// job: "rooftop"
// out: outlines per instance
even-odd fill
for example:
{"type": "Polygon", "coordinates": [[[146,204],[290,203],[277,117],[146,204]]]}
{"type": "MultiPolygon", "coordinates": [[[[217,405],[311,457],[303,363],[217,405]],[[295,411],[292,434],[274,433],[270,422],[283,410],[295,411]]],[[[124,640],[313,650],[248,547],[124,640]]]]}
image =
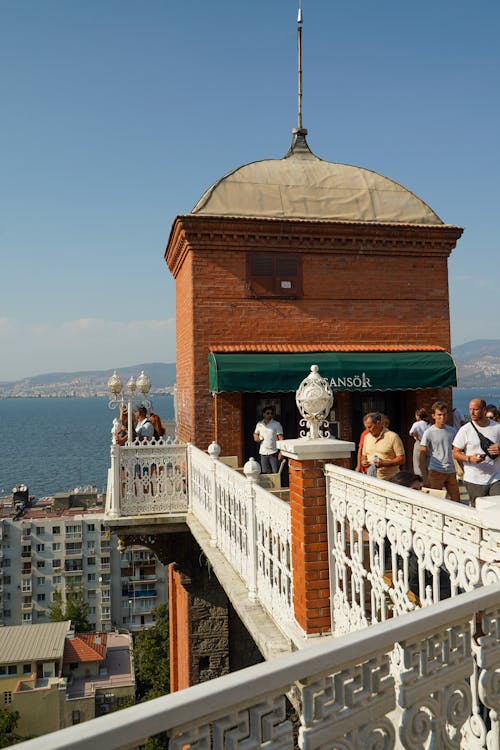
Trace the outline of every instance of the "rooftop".
{"type": "Polygon", "coordinates": [[[0,628],[0,663],[4,664],[40,660],[48,660],[62,658],[64,651],[65,638],[71,632],[71,622],[67,620],[62,622],[35,624],[20,626],[11,626],[0,628]]]}
{"type": "Polygon", "coordinates": [[[64,663],[89,662],[104,661],[106,655],[107,637],[107,633],[84,633],[76,635],[72,638],[66,640],[64,651],[64,663]]]}
{"type": "Polygon", "coordinates": [[[422,225],[443,225],[442,221],[428,205],[406,188],[390,179],[368,169],[325,161],[315,156],[309,148],[304,131],[295,131],[291,148],[284,158],[258,161],[244,165],[223,176],[206,191],[192,210],[192,214],[265,218],[280,218],[422,225]]]}

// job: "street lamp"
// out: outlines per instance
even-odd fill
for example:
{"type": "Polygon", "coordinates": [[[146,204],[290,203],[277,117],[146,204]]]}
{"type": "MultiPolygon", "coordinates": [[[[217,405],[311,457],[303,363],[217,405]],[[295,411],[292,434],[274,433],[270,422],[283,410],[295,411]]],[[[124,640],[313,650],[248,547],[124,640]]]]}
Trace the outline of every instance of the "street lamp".
{"type": "Polygon", "coordinates": [[[151,387],[151,382],[148,376],[142,370],[136,381],[132,375],[124,389],[121,379],[115,370],[113,374],[108,381],[108,388],[110,395],[110,399],[108,405],[110,409],[123,407],[127,400],[128,421],[127,428],[127,444],[131,444],[132,428],[132,410],[134,403],[143,405],[150,410],[151,402],[148,397],[151,387]],[[135,395],[138,390],[140,395],[135,395]]]}

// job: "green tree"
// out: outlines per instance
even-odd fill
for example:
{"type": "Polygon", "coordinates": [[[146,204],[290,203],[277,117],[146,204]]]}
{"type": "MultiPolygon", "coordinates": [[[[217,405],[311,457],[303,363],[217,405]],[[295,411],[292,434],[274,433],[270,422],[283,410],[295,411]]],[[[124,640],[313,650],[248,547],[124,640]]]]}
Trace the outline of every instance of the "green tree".
{"type": "Polygon", "coordinates": [[[168,604],[163,604],[154,610],[155,624],[147,630],[139,632],[135,637],[134,652],[138,700],[142,702],[164,695],[169,692],[169,623],[168,604]]]}
{"type": "MultiPolygon", "coordinates": [[[[150,629],[139,632],[135,637],[134,652],[134,661],[135,665],[138,702],[143,702],[167,694],[169,690],[169,622],[168,604],[163,604],[154,610],[155,624],[150,629]]],[[[168,735],[164,732],[149,739],[144,746],[144,750],[168,750],[168,735]]]]}
{"type": "Polygon", "coordinates": [[[5,709],[0,709],[0,748],[6,748],[22,740],[13,733],[17,725],[19,718],[19,713],[16,711],[11,712],[5,709]]]}
{"type": "Polygon", "coordinates": [[[72,585],[67,589],[65,606],[63,602],[62,592],[58,590],[55,591],[53,604],[49,610],[49,619],[53,622],[58,622],[67,620],[71,621],[76,632],[87,632],[92,630],[87,618],[89,610],[89,603],[85,601],[82,588],[76,588],[72,585]]]}

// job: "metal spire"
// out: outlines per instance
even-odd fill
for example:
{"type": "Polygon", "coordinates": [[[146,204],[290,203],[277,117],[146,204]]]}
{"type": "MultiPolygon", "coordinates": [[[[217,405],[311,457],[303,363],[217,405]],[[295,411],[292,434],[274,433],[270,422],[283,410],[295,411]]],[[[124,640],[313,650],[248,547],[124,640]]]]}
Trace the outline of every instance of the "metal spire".
{"type": "Polygon", "coordinates": [[[297,128],[302,131],[302,5],[301,0],[299,0],[299,6],[297,20],[298,27],[297,32],[298,67],[298,123],[297,128]]]}
{"type": "Polygon", "coordinates": [[[302,115],[302,23],[303,19],[302,14],[302,0],[299,0],[299,6],[297,19],[298,29],[297,40],[298,62],[298,117],[297,128],[292,129],[292,142],[289,150],[284,158],[294,155],[309,156],[313,156],[306,141],[307,129],[303,128],[302,115]]]}

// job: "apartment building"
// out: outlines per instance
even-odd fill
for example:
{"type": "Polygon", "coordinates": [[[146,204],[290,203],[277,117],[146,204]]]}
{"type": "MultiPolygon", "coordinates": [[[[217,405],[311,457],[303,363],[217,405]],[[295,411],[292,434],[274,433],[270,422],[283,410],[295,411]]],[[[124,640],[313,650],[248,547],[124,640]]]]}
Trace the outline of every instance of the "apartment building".
{"type": "Polygon", "coordinates": [[[89,605],[88,618],[92,630],[107,631],[118,628],[134,631],[146,628],[153,623],[152,610],[167,599],[167,570],[147,547],[133,546],[121,554],[118,550],[118,538],[110,534],[101,499],[92,487],[30,502],[26,488],[0,500],[0,626],[37,624],[49,622],[49,609],[54,600],[54,592],[61,591],[64,603],[70,588],[81,589],[89,605]]]}

